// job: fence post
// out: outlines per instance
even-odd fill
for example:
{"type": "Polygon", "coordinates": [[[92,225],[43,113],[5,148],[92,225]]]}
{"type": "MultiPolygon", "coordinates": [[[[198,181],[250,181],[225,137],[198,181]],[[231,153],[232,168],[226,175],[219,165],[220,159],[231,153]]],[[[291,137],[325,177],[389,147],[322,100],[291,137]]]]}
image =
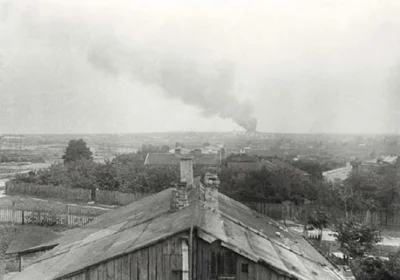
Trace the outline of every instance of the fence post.
{"type": "Polygon", "coordinates": [[[69,206],[67,203],[66,208],[66,224],[68,227],[69,220],[68,222],[69,216],[69,206]]]}
{"type": "Polygon", "coordinates": [[[12,214],[11,221],[12,219],[12,224],[14,227],[15,212],[15,201],[13,201],[12,206],[12,214]]]}

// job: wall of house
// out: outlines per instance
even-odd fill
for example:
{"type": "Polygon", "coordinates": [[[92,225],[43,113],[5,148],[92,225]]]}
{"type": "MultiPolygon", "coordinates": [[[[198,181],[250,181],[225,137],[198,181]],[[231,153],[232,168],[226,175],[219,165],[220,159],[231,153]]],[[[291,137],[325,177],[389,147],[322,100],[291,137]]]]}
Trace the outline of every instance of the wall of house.
{"type": "Polygon", "coordinates": [[[151,246],[137,251],[108,261],[89,268],[85,271],[73,276],[62,279],[69,280],[144,280],[182,280],[183,261],[182,254],[182,242],[186,242],[183,235],[178,235],[163,241],[155,244],[151,246]]]}
{"type": "Polygon", "coordinates": [[[228,280],[226,279],[235,280],[289,280],[290,278],[280,274],[273,270],[261,264],[257,263],[245,258],[240,255],[221,246],[218,241],[211,244],[200,239],[195,241],[195,254],[192,267],[193,271],[193,280],[216,280],[221,279],[228,280]]]}
{"type": "MultiPolygon", "coordinates": [[[[187,246],[182,244],[184,235],[179,235],[135,252],[113,259],[109,261],[89,268],[85,271],[73,276],[66,278],[62,280],[160,280],[187,280],[189,275],[185,273],[189,260],[181,252],[187,252],[187,246]]],[[[195,239],[193,245],[192,280],[284,280],[291,279],[261,264],[256,263],[241,256],[232,251],[220,246],[219,242],[215,242],[210,244],[200,239],[195,239]]]]}

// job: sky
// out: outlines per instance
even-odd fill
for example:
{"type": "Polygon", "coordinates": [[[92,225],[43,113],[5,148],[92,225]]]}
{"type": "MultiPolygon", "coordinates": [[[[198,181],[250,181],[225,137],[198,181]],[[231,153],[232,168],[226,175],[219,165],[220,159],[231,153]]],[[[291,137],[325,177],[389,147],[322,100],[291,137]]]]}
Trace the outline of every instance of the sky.
{"type": "Polygon", "coordinates": [[[221,131],[244,130],[238,123],[256,117],[258,130],[268,132],[317,133],[400,133],[400,1],[396,0],[229,0],[169,0],[68,0],[0,0],[0,133],[118,133],[176,131],[221,131]]]}

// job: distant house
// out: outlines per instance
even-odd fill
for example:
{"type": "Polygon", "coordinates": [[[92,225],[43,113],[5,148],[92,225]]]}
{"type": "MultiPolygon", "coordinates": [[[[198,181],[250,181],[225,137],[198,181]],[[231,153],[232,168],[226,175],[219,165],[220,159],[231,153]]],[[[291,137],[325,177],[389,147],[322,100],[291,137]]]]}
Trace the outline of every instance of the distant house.
{"type": "Polygon", "coordinates": [[[336,185],[341,183],[348,178],[352,171],[352,166],[350,163],[346,163],[348,164],[344,167],[339,168],[323,172],[323,177],[326,181],[336,185]]]}
{"type": "Polygon", "coordinates": [[[227,158],[226,163],[227,168],[236,172],[249,172],[256,171],[260,170],[260,165],[258,160],[256,157],[252,157],[245,154],[241,154],[237,155],[232,155],[227,158]]]}
{"type": "Polygon", "coordinates": [[[203,154],[200,149],[196,149],[189,152],[181,153],[181,149],[175,149],[175,153],[151,153],[147,154],[144,164],[147,165],[172,165],[179,166],[180,157],[185,156],[191,156],[193,159],[193,164],[203,166],[221,166],[225,155],[223,151],[217,154],[203,154]]]}
{"type": "MultiPolygon", "coordinates": [[[[105,214],[71,234],[65,235],[56,241],[57,246],[43,255],[31,265],[11,279],[49,280],[58,279],[68,280],[121,279],[187,280],[248,279],[260,280],[264,279],[335,280],[343,279],[336,268],[300,234],[291,231],[271,219],[259,214],[242,204],[218,192],[218,179],[214,173],[207,173],[192,184],[182,182],[171,188],[105,214]]],[[[182,168],[191,168],[189,161],[182,164],[182,168]]],[[[184,171],[180,174],[190,174],[184,171]]]]}
{"type": "Polygon", "coordinates": [[[9,255],[14,255],[18,258],[20,271],[27,267],[39,257],[49,250],[55,247],[56,245],[51,243],[47,244],[49,242],[53,241],[61,236],[61,233],[56,233],[47,228],[38,226],[31,226],[23,228],[20,233],[16,235],[5,253],[9,255]]]}
{"type": "Polygon", "coordinates": [[[366,172],[371,171],[382,166],[388,165],[392,165],[396,164],[398,157],[399,156],[384,156],[386,157],[381,157],[370,160],[369,160],[362,162],[360,166],[359,167],[360,170],[366,172]]]}
{"type": "Polygon", "coordinates": [[[261,166],[267,169],[268,171],[273,172],[281,169],[285,169],[289,170],[295,174],[296,174],[304,178],[308,178],[309,174],[306,172],[290,164],[278,159],[274,158],[267,159],[269,160],[263,159],[261,161],[261,166]]]}

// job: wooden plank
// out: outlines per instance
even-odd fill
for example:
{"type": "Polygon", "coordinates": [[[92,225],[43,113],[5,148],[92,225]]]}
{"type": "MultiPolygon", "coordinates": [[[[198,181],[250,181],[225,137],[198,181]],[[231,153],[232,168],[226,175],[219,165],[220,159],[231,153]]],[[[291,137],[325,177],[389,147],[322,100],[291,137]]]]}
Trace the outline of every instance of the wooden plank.
{"type": "Polygon", "coordinates": [[[98,280],[98,267],[93,267],[89,269],[89,279],[86,280],[98,280]]]}
{"type": "Polygon", "coordinates": [[[130,280],[138,280],[138,275],[137,258],[137,252],[135,252],[130,255],[130,280]]]}
{"type": "Polygon", "coordinates": [[[155,245],[156,263],[156,278],[157,280],[161,280],[165,279],[163,277],[163,250],[162,243],[158,243],[155,245]]]}
{"type": "Polygon", "coordinates": [[[122,257],[122,280],[129,280],[130,278],[130,256],[129,254],[122,257]]]}
{"type": "Polygon", "coordinates": [[[210,252],[211,246],[208,244],[202,243],[206,246],[202,246],[202,258],[203,270],[202,275],[203,273],[203,279],[210,279],[211,267],[211,261],[210,263],[211,255],[211,250],[210,252]]]}
{"type": "Polygon", "coordinates": [[[176,254],[177,254],[176,248],[177,248],[176,244],[177,242],[177,238],[174,237],[174,238],[169,239],[170,249],[170,268],[172,272],[177,271],[179,267],[178,266],[176,254]]]}
{"type": "Polygon", "coordinates": [[[200,280],[204,279],[203,278],[203,274],[202,273],[203,271],[202,266],[203,268],[202,259],[202,249],[204,241],[198,240],[197,253],[196,261],[197,271],[197,278],[200,280]]]}
{"type": "Polygon", "coordinates": [[[192,247],[191,249],[189,246],[189,258],[191,261],[191,265],[190,263],[191,269],[191,271],[190,272],[192,277],[189,276],[189,279],[196,280],[197,278],[197,269],[196,260],[197,254],[196,256],[197,248],[197,238],[193,238],[192,247]]]}
{"type": "Polygon", "coordinates": [[[169,240],[167,240],[163,242],[163,276],[164,280],[171,280],[170,275],[171,275],[170,262],[170,253],[169,244],[169,240]]]}
{"type": "Polygon", "coordinates": [[[155,245],[154,245],[149,248],[149,255],[148,260],[149,264],[148,268],[149,272],[149,280],[156,280],[157,268],[157,249],[155,245]]]}
{"type": "Polygon", "coordinates": [[[138,273],[139,277],[138,280],[148,280],[149,278],[149,252],[148,248],[146,248],[139,251],[138,260],[138,273]]]}
{"type": "Polygon", "coordinates": [[[120,257],[115,259],[115,280],[122,280],[122,257],[120,257]]]}
{"type": "Polygon", "coordinates": [[[98,268],[99,269],[98,274],[98,279],[101,280],[106,280],[106,267],[105,263],[101,264],[100,264],[98,268]]]}
{"type": "Polygon", "coordinates": [[[107,261],[107,278],[105,279],[110,280],[116,279],[115,278],[115,263],[114,259],[107,261]]]}

